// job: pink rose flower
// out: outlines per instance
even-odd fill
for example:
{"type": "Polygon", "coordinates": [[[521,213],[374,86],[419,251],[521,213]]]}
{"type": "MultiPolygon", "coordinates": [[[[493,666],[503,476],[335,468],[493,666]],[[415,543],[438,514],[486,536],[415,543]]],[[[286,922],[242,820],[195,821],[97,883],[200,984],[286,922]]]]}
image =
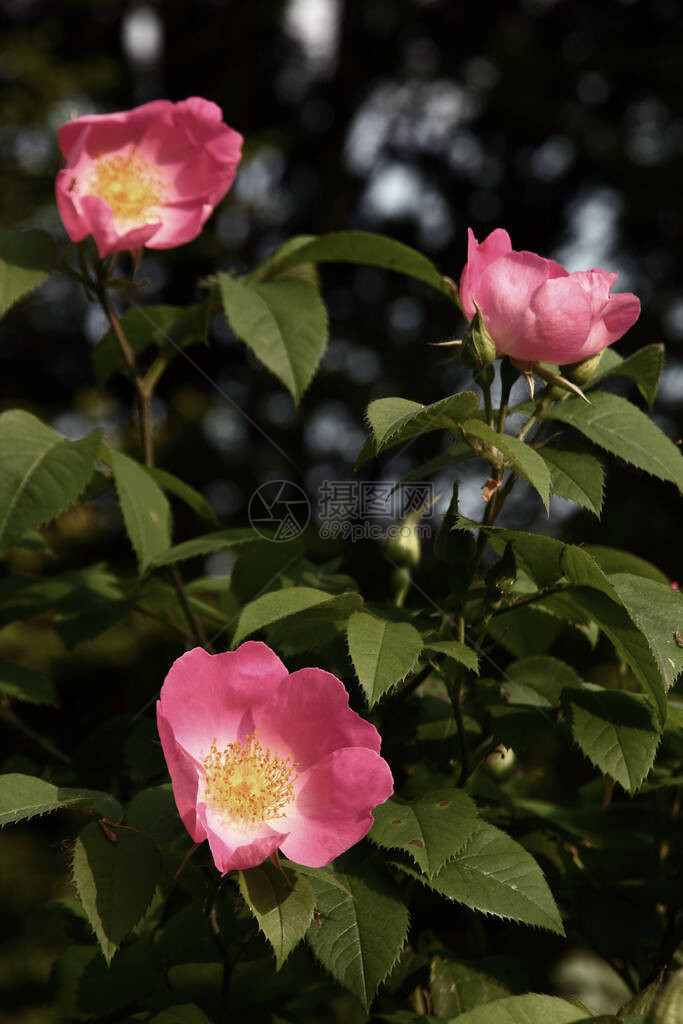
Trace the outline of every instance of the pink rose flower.
{"type": "Polygon", "coordinates": [[[179,813],[195,843],[208,839],[214,862],[221,873],[256,866],[278,849],[294,861],[314,868],[325,865],[365,836],[373,823],[371,810],[391,796],[394,782],[388,765],[379,754],[381,740],[376,728],[349,708],[347,691],[335,675],[314,667],[290,673],[265,643],[249,641],[233,652],[211,655],[197,647],[177,659],[166,677],[157,706],[158,727],[179,813]]]}
{"type": "Polygon", "coordinates": [[[494,342],[498,354],[529,362],[544,361],[562,365],[582,361],[598,353],[621,337],[636,321],[640,312],[640,302],[636,296],[628,293],[609,295],[618,275],[598,269],[570,273],[558,263],[526,251],[513,251],[508,233],[498,227],[480,244],[468,230],[468,260],[460,279],[460,296],[466,316],[471,321],[476,314],[475,304],[481,310],[486,328],[494,342]]]}
{"type": "Polygon", "coordinates": [[[79,117],[63,125],[58,132],[58,143],[67,164],[56,178],[56,197],[61,217],[71,241],[80,241],[92,233],[101,258],[113,252],[144,246],[156,249],[171,248],[196,239],[210,214],[232,185],[241,155],[242,136],[224,123],[218,105],[194,96],[177,104],[167,100],[153,101],[127,112],[79,117]]]}

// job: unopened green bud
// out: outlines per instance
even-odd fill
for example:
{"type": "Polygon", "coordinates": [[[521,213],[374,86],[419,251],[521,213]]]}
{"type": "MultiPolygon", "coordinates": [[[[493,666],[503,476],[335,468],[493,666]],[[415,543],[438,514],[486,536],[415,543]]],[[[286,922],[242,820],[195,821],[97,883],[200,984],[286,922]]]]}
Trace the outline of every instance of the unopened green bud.
{"type": "Polygon", "coordinates": [[[421,545],[418,528],[422,515],[422,509],[409,513],[406,517],[395,529],[387,545],[387,554],[397,565],[413,568],[419,564],[421,557],[421,545]]]}
{"type": "Polygon", "coordinates": [[[584,386],[590,382],[595,374],[602,359],[604,349],[601,352],[585,360],[566,366],[565,370],[569,377],[580,386],[584,386]]]}
{"type": "Polygon", "coordinates": [[[465,334],[461,351],[462,360],[465,365],[474,370],[478,370],[494,361],[497,355],[496,346],[486,328],[481,310],[477,306],[475,315],[465,334]]]}
{"type": "Polygon", "coordinates": [[[487,772],[495,778],[500,779],[504,777],[510,773],[514,767],[516,762],[516,753],[511,749],[501,744],[485,759],[484,766],[487,772]]]}
{"type": "Polygon", "coordinates": [[[511,544],[507,543],[500,560],[492,565],[485,575],[485,581],[487,585],[487,599],[489,604],[495,605],[501,597],[510,593],[515,585],[517,574],[517,569],[515,557],[511,544]]]}

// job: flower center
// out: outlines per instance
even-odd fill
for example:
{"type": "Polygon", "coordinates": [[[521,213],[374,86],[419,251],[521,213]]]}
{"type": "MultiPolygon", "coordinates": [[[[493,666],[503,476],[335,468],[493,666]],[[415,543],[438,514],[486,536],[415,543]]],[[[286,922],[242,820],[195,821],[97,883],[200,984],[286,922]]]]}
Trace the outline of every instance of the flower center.
{"type": "Polygon", "coordinates": [[[117,225],[141,225],[159,220],[158,205],[164,200],[166,191],[164,179],[154,164],[136,155],[134,149],[128,157],[118,154],[98,159],[88,185],[88,193],[102,197],[111,207],[117,225]]]}
{"type": "Polygon", "coordinates": [[[216,809],[227,812],[231,818],[247,823],[254,823],[284,816],[285,807],[294,799],[294,782],[297,776],[296,765],[289,756],[285,758],[281,757],[277,750],[263,749],[257,734],[247,735],[243,742],[238,740],[230,744],[222,751],[218,749],[215,738],[203,763],[205,774],[205,795],[207,803],[216,809]]]}

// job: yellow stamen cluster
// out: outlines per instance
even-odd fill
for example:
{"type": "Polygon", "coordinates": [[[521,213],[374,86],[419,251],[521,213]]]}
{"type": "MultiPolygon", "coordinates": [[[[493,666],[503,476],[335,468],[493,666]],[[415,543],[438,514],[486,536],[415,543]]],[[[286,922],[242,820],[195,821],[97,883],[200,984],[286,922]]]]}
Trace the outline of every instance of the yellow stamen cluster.
{"type": "Polygon", "coordinates": [[[162,176],[154,165],[138,156],[132,151],[128,157],[120,154],[99,158],[88,183],[87,193],[103,198],[111,208],[118,226],[135,226],[159,220],[158,205],[165,199],[166,187],[162,176]]]}
{"type": "Polygon", "coordinates": [[[219,750],[215,738],[203,763],[205,775],[205,797],[207,804],[215,809],[228,813],[231,818],[246,823],[256,823],[283,816],[286,807],[294,798],[294,782],[297,776],[297,764],[291,761],[291,757],[282,758],[277,750],[263,749],[257,734],[246,735],[243,742],[238,740],[229,744],[223,751],[219,750]]]}

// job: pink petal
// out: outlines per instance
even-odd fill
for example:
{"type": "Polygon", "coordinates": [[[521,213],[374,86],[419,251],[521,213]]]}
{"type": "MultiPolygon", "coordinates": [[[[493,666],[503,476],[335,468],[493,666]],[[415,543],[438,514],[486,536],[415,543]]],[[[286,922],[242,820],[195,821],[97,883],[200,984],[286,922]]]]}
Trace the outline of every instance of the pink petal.
{"type": "Polygon", "coordinates": [[[109,153],[141,138],[150,124],[170,114],[174,105],[170,100],[161,100],[148,103],[129,111],[97,115],[88,115],[74,119],[61,126],[58,132],[58,143],[62,153],[69,163],[72,159],[76,148],[86,144],[91,157],[96,158],[103,153],[109,153]]]}
{"type": "Polygon", "coordinates": [[[589,297],[579,283],[570,276],[550,279],[535,292],[531,299],[529,324],[514,338],[510,339],[504,351],[515,359],[564,363],[575,361],[575,356],[585,342],[591,329],[591,303],[589,297]]]}
{"type": "Polygon", "coordinates": [[[195,203],[177,203],[163,207],[161,224],[157,225],[154,233],[146,243],[147,247],[151,249],[163,249],[172,248],[191,241],[199,235],[204,224],[213,211],[213,205],[194,202],[195,203]]]}
{"type": "Polygon", "coordinates": [[[231,870],[242,870],[259,865],[280,847],[284,835],[266,826],[260,825],[245,828],[230,822],[200,801],[197,808],[198,818],[205,829],[214,862],[218,870],[223,874],[231,870]]]}
{"type": "Polygon", "coordinates": [[[298,779],[295,809],[286,819],[286,825],[291,828],[290,835],[281,843],[282,852],[295,862],[312,867],[324,866],[364,837],[373,824],[372,809],[389,798],[393,792],[393,779],[388,765],[377,753],[364,747],[354,748],[348,747],[331,753],[309,769],[298,779]]]}
{"type": "Polygon", "coordinates": [[[510,253],[512,249],[510,238],[507,232],[503,228],[498,228],[491,232],[482,243],[478,243],[471,229],[468,227],[468,259],[461,276],[459,290],[465,313],[470,322],[476,313],[472,296],[473,290],[483,272],[492,261],[510,253]]]}
{"type": "Polygon", "coordinates": [[[57,179],[56,192],[57,204],[65,227],[72,241],[80,241],[91,233],[95,239],[100,257],[116,252],[134,248],[145,244],[158,230],[159,224],[146,224],[125,232],[119,232],[115,225],[113,214],[109,205],[104,199],[93,195],[78,196],[68,190],[68,172],[61,172],[57,179]]]}
{"type": "Polygon", "coordinates": [[[198,820],[196,810],[198,787],[198,771],[196,766],[182,748],[177,744],[170,725],[162,713],[160,702],[157,702],[157,723],[162,747],[171,779],[175,801],[182,821],[195,842],[202,842],[207,836],[204,825],[198,820]]]}
{"type": "Polygon", "coordinates": [[[214,739],[220,749],[247,733],[253,731],[253,713],[266,702],[270,702],[287,674],[286,667],[265,643],[248,641],[232,652],[210,655],[201,648],[195,648],[175,661],[162,687],[160,699],[161,710],[171,726],[176,740],[191,755],[202,761],[214,739]]]}
{"type": "Polygon", "coordinates": [[[365,747],[379,754],[381,739],[375,727],[349,708],[348,693],[340,680],[330,673],[317,668],[306,668],[292,673],[281,684],[271,701],[254,710],[255,727],[262,739],[263,744],[279,750],[281,754],[290,754],[302,772],[334,750],[344,747],[365,747]]]}
{"type": "Polygon", "coordinates": [[[601,317],[594,323],[587,340],[574,361],[580,361],[596,354],[623,336],[637,320],[640,314],[640,302],[636,296],[630,293],[619,293],[609,297],[603,308],[601,317]]]}
{"type": "Polygon", "coordinates": [[[482,311],[485,323],[499,353],[514,353],[511,347],[515,341],[528,327],[533,319],[531,305],[533,296],[547,281],[553,267],[549,266],[549,262],[531,253],[512,252],[491,263],[482,273],[473,292],[473,299],[482,311]]]}
{"type": "Polygon", "coordinates": [[[599,318],[603,309],[609,298],[609,293],[618,276],[616,273],[610,273],[597,269],[575,272],[571,274],[572,280],[580,284],[590,300],[593,323],[599,318]]]}

